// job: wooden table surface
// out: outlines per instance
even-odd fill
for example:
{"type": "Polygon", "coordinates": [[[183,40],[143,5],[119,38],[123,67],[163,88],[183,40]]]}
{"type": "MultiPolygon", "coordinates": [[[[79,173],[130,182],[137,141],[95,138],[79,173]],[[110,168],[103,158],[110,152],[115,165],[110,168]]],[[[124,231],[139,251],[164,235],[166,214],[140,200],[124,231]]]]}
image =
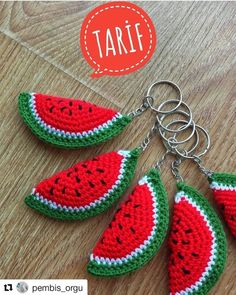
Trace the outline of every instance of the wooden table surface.
{"type": "MultiPolygon", "coordinates": [[[[138,271],[120,278],[106,279],[92,277],[86,271],[89,253],[112,217],[115,207],[100,216],[81,222],[72,223],[55,221],[38,214],[24,205],[24,198],[39,181],[81,160],[114,149],[136,147],[152,124],[150,112],[146,112],[142,117],[132,124],[118,137],[97,147],[70,151],[55,148],[41,142],[25,126],[17,111],[17,97],[20,91],[42,92],[67,97],[79,97],[109,107],[114,107],[125,113],[139,106],[147,87],[154,81],[161,79],[170,79],[179,84],[184,94],[184,98],[193,111],[195,120],[209,130],[212,142],[211,150],[204,159],[205,165],[213,170],[231,172],[235,171],[235,148],[236,48],[236,2],[136,2],[148,12],[155,24],[158,37],[158,44],[154,56],[144,68],[127,76],[115,77],[89,78],[92,70],[83,58],[79,48],[79,36],[81,24],[86,14],[99,2],[34,2],[0,2],[0,83],[1,87],[0,106],[1,141],[0,148],[0,219],[1,225],[0,246],[0,278],[86,278],[89,282],[89,294],[168,295],[167,258],[166,242],[152,261],[138,271]]],[[[236,295],[236,244],[225,225],[228,242],[228,259],[226,268],[219,282],[209,294],[236,295]]],[[[200,190],[214,206],[211,193],[206,180],[191,163],[186,161],[180,170],[188,183],[200,190]]],[[[132,186],[165,150],[157,137],[142,156],[132,186]]],[[[175,189],[175,182],[170,172],[170,158],[162,169],[162,178],[168,192],[170,208],[172,209],[175,189]]]]}

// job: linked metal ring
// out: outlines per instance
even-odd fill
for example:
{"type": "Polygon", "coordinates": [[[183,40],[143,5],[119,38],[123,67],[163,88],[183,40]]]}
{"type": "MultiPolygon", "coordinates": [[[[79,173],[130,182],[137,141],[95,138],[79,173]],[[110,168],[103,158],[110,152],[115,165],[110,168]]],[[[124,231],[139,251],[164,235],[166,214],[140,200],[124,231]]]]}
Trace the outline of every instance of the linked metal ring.
{"type": "Polygon", "coordinates": [[[208,133],[204,128],[199,125],[196,124],[196,132],[198,133],[197,129],[200,129],[202,133],[204,133],[206,139],[205,146],[204,150],[198,154],[189,155],[189,152],[187,152],[187,155],[185,150],[184,153],[185,151],[184,155],[181,151],[178,150],[178,146],[172,148],[175,150],[176,154],[183,158],[188,159],[194,159],[199,158],[206,154],[210,147],[210,137],[208,133]]]}
{"type": "MultiPolygon", "coordinates": [[[[164,140],[164,143],[167,148],[167,144],[171,151],[176,150],[177,146],[183,144],[187,142],[195,135],[196,135],[196,141],[194,145],[190,147],[192,148],[186,152],[188,153],[192,152],[195,150],[199,143],[199,136],[197,131],[196,133],[195,123],[196,122],[192,121],[193,130],[189,136],[185,139],[181,141],[177,141],[176,138],[176,134],[177,136],[176,132],[172,137],[168,138],[165,137],[165,132],[162,132],[160,129],[159,132],[164,140]]],[[[181,120],[177,120],[175,121],[171,121],[167,126],[167,127],[177,123],[186,123],[189,121],[181,120]]],[[[178,130],[178,132],[183,130],[183,126],[181,126],[178,130]]]]}
{"type": "Polygon", "coordinates": [[[149,104],[150,108],[158,113],[165,114],[167,114],[174,111],[181,105],[182,101],[182,93],[178,85],[171,81],[167,80],[161,80],[156,82],[155,82],[148,88],[147,95],[147,100],[149,104]],[[179,99],[178,100],[179,102],[176,107],[169,111],[160,111],[158,107],[157,109],[154,105],[153,107],[153,99],[151,103],[149,97],[152,97],[154,100],[154,98],[151,94],[151,92],[154,86],[160,85],[162,84],[167,84],[169,85],[176,90],[179,95],[179,99]]]}
{"type": "MultiPolygon", "coordinates": [[[[156,117],[158,122],[160,126],[160,127],[166,131],[173,133],[184,131],[186,129],[192,124],[193,118],[192,113],[189,107],[186,103],[182,102],[181,101],[181,105],[182,105],[186,108],[188,112],[186,112],[182,110],[176,110],[172,112],[161,116],[161,118],[158,117],[158,114],[156,117]],[[176,115],[178,113],[184,115],[184,116],[189,118],[186,125],[181,129],[177,131],[178,130],[174,129],[168,128],[168,126],[164,126],[162,123],[168,116],[172,115],[176,115]]],[[[160,105],[160,107],[165,105],[166,104],[171,103],[179,101],[177,100],[172,99],[165,102],[160,105]]],[[[173,122],[175,122],[174,120],[173,122]]]]}

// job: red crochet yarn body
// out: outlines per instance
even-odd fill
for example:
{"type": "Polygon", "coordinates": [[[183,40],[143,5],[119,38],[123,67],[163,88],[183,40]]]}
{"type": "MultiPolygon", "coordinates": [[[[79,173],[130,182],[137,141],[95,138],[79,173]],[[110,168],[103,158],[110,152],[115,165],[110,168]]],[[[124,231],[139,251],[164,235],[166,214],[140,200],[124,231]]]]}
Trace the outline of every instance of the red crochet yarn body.
{"type": "Polygon", "coordinates": [[[106,230],[103,234],[100,240],[96,246],[93,251],[93,256],[112,258],[121,258],[125,256],[133,251],[142,244],[145,240],[150,234],[154,225],[153,210],[153,201],[149,189],[146,184],[144,185],[137,185],[134,191],[127,201],[121,205],[120,209],[116,213],[112,221],[106,230]]]}
{"type": "Polygon", "coordinates": [[[85,206],[97,200],[107,192],[109,188],[111,190],[113,185],[118,178],[120,172],[123,156],[116,152],[112,152],[110,153],[104,154],[87,161],[80,162],[68,169],[58,173],[51,177],[40,182],[36,187],[34,193],[44,197],[44,198],[62,206],[73,207],[71,208],[85,206]]]}
{"type": "Polygon", "coordinates": [[[234,237],[236,237],[236,191],[214,190],[213,188],[213,191],[214,197],[222,213],[224,218],[230,229],[234,237]]]}
{"type": "Polygon", "coordinates": [[[66,98],[51,96],[43,94],[34,94],[35,100],[35,107],[38,114],[41,119],[47,124],[57,129],[66,131],[71,132],[87,132],[113,119],[117,113],[117,112],[111,109],[104,108],[82,100],[66,98]]]}
{"type": "Polygon", "coordinates": [[[215,201],[217,202],[218,206],[221,211],[223,216],[231,231],[234,237],[236,237],[236,175],[234,174],[220,173],[214,173],[210,179],[210,187],[212,188],[215,201]]]}
{"type": "Polygon", "coordinates": [[[205,270],[211,254],[209,250],[213,241],[210,229],[207,227],[206,223],[198,211],[187,201],[184,199],[176,204],[175,203],[172,230],[169,239],[169,243],[171,251],[170,260],[169,259],[170,285],[171,293],[176,294],[182,290],[185,290],[186,286],[191,286],[200,279],[201,275],[205,270]]]}
{"type": "Polygon", "coordinates": [[[42,94],[24,92],[19,95],[18,104],[19,112],[25,122],[35,135],[36,135],[42,140],[62,148],[76,148],[94,145],[108,140],[117,135],[132,121],[133,117],[129,115],[124,115],[112,109],[101,107],[85,101],[42,94]]]}
{"type": "Polygon", "coordinates": [[[25,200],[26,204],[32,208],[50,217],[64,220],[66,219],[81,220],[98,214],[108,209],[116,199],[120,197],[129,184],[134,174],[138,158],[140,153],[140,149],[135,149],[131,151],[121,150],[117,152],[112,152],[100,155],[92,159],[81,162],[42,181],[34,188],[32,193],[25,200]]]}
{"type": "Polygon", "coordinates": [[[226,238],[220,220],[208,202],[198,191],[182,182],[177,183],[179,192],[175,196],[173,219],[169,241],[170,254],[168,267],[169,273],[169,283],[171,295],[184,294],[207,294],[217,281],[224,268],[226,260],[226,238]]]}
{"type": "Polygon", "coordinates": [[[90,262],[88,266],[88,271],[93,274],[99,276],[118,276],[135,270],[147,263],[156,253],[159,249],[165,237],[168,226],[169,216],[168,203],[165,189],[160,178],[159,172],[153,169],[143,177],[135,187],[133,192],[128,198],[126,202],[122,203],[120,207],[117,211],[112,221],[103,233],[101,238],[96,245],[90,257],[90,262]]]}

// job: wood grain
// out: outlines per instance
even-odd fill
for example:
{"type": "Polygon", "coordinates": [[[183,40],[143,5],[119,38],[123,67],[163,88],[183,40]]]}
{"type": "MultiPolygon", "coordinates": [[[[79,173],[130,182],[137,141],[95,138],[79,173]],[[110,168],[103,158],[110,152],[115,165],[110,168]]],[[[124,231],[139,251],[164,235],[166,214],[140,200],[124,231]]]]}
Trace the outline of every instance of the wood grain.
{"type": "MultiPolygon", "coordinates": [[[[236,2],[136,2],[148,12],[155,24],[158,36],[158,46],[152,59],[144,68],[130,75],[121,77],[104,77],[97,79],[90,78],[91,69],[82,57],[79,47],[79,30],[84,17],[99,2],[35,2],[0,2],[0,84],[1,88],[0,107],[0,185],[0,206],[1,210],[0,221],[0,278],[87,278],[89,282],[89,294],[134,294],[163,295],[168,294],[167,263],[166,242],[152,261],[140,270],[121,278],[107,279],[98,279],[87,274],[86,269],[88,255],[115,211],[114,207],[102,215],[83,222],[58,222],[39,215],[25,206],[22,200],[40,180],[81,160],[103,152],[121,148],[132,148],[139,144],[153,123],[151,112],[147,112],[127,128],[122,135],[109,142],[96,147],[80,150],[69,151],[53,148],[41,142],[32,135],[20,118],[17,111],[17,96],[21,91],[28,90],[70,97],[80,97],[108,107],[117,107],[125,113],[139,106],[147,87],[154,81],[160,79],[171,79],[180,85],[186,101],[193,109],[195,121],[209,129],[212,141],[212,148],[204,160],[205,165],[213,170],[233,172],[235,168],[235,121],[236,105],[235,100],[236,52],[236,2]]],[[[225,272],[210,294],[234,295],[236,291],[235,273],[236,269],[236,244],[225,226],[228,242],[228,260],[225,272]]],[[[199,189],[213,203],[211,194],[206,180],[191,163],[185,162],[181,171],[187,182],[199,189]]],[[[133,184],[165,151],[157,137],[142,156],[133,184]]],[[[163,168],[162,177],[168,191],[170,207],[172,208],[175,185],[169,169],[171,158],[163,168]]]]}

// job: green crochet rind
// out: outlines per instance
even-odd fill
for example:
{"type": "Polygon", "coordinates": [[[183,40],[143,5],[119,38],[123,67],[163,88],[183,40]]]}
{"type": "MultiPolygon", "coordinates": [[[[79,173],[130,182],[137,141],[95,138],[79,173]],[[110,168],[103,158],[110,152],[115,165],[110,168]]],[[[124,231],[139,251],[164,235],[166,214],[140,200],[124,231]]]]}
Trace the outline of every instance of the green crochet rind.
{"type": "Polygon", "coordinates": [[[101,130],[97,133],[81,138],[67,138],[50,133],[41,126],[37,121],[34,116],[30,107],[29,102],[31,95],[28,93],[20,93],[18,101],[19,112],[22,117],[24,121],[29,127],[35,135],[45,142],[49,143],[61,148],[77,148],[89,146],[96,145],[108,140],[122,132],[123,129],[132,121],[132,117],[127,115],[122,115],[122,117],[117,119],[110,127],[103,130],[101,130]]]}
{"type": "Polygon", "coordinates": [[[196,190],[193,187],[189,186],[182,182],[177,184],[179,191],[184,191],[190,199],[198,205],[208,218],[209,221],[212,228],[215,233],[217,249],[215,263],[212,267],[203,284],[199,287],[197,291],[192,291],[191,294],[196,295],[207,295],[211,288],[215,285],[223,271],[226,263],[227,253],[227,243],[225,234],[220,220],[208,201],[196,190]]]}
{"type": "Polygon", "coordinates": [[[236,174],[222,173],[213,173],[211,177],[208,178],[209,182],[211,183],[215,181],[216,182],[220,184],[227,185],[229,185],[236,186],[236,174]]]}
{"type": "Polygon", "coordinates": [[[157,198],[157,202],[159,213],[157,227],[157,231],[152,241],[143,252],[136,257],[127,262],[123,262],[121,265],[117,265],[99,264],[94,260],[89,262],[87,269],[89,273],[97,276],[108,277],[120,276],[133,271],[141,267],[151,260],[152,257],[154,256],[161,246],[166,236],[167,231],[169,223],[169,207],[167,198],[167,194],[164,186],[160,178],[160,173],[155,169],[151,169],[147,175],[149,182],[154,190],[155,194],[157,198]]]}
{"type": "Polygon", "coordinates": [[[111,193],[107,199],[96,206],[91,208],[92,209],[87,209],[83,212],[67,212],[62,209],[52,209],[47,205],[37,200],[35,195],[31,194],[25,198],[25,202],[28,206],[45,215],[52,218],[62,220],[83,220],[90,217],[95,216],[107,210],[122,194],[129,185],[134,175],[137,163],[141,150],[137,148],[131,151],[130,156],[127,161],[124,169],[125,169],[124,177],[121,181],[120,185],[111,193]]]}

